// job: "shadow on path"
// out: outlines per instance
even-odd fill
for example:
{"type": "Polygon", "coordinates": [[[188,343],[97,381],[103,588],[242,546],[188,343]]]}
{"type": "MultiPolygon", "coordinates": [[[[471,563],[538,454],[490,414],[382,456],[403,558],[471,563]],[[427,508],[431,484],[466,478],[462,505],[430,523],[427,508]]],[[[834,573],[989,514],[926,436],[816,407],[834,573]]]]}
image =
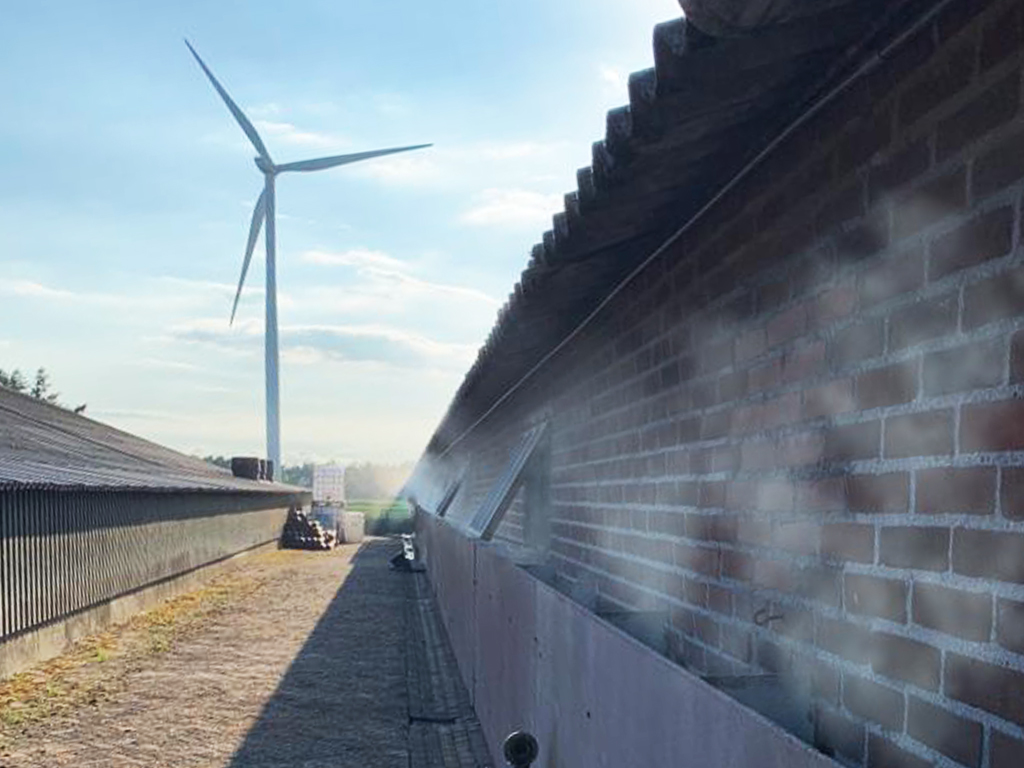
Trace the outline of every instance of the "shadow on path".
{"type": "MultiPolygon", "coordinates": [[[[229,764],[229,768],[360,766],[368,768],[409,768],[409,713],[405,660],[405,627],[404,608],[408,593],[408,575],[388,570],[388,557],[398,548],[392,540],[367,541],[352,558],[352,570],[287,671],[276,690],[229,764]]],[[[301,602],[303,594],[296,594],[293,599],[301,602]]]]}

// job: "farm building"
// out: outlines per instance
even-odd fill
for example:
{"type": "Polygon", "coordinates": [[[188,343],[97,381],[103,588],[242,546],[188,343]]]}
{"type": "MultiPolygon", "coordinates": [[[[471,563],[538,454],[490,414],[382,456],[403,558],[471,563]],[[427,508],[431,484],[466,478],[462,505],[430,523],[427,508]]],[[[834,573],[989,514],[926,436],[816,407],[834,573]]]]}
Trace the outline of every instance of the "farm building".
{"type": "Polygon", "coordinates": [[[1005,768],[1024,765],[1024,263],[1021,208],[1024,189],[1024,5],[1017,0],[836,0],[832,2],[681,0],[688,17],[655,29],[653,68],[631,76],[629,106],[608,113],[607,133],[526,268],[421,460],[408,491],[418,502],[421,546],[461,670],[492,748],[514,727],[532,730],[551,765],[950,766],[1005,768]]]}
{"type": "Polygon", "coordinates": [[[278,539],[289,508],[309,504],[309,493],[295,487],[236,478],[229,472],[39,400],[0,387],[0,678],[60,651],[69,642],[173,593],[191,574],[208,565],[278,539]]]}

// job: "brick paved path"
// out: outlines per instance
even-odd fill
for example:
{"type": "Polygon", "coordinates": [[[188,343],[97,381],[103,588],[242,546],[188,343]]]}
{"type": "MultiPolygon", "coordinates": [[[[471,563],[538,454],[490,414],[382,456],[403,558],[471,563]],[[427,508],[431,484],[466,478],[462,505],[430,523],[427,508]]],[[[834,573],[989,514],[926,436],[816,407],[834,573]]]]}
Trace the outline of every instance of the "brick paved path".
{"type": "Polygon", "coordinates": [[[112,698],[35,726],[0,766],[103,768],[270,768],[382,767],[388,768],[479,768],[492,765],[433,608],[424,576],[387,570],[387,558],[398,548],[394,542],[377,540],[327,553],[275,553],[244,559],[239,567],[258,571],[266,584],[245,601],[210,619],[201,630],[180,640],[170,650],[128,670],[112,698]]]}

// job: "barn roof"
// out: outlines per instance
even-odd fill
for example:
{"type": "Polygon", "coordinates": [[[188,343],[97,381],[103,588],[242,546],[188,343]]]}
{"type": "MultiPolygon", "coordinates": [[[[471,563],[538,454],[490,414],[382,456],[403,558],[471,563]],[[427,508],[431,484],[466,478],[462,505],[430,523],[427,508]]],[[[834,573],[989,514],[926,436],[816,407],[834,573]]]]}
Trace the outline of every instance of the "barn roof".
{"type": "Polygon", "coordinates": [[[306,490],[280,484],[237,479],[228,471],[40,400],[0,387],[0,490],[39,488],[58,490],[115,490],[248,492],[292,494],[306,490]]]}
{"type": "Polygon", "coordinates": [[[432,440],[427,452],[441,452],[573,331],[626,278],[668,240],[817,99],[868,59],[888,38],[929,5],[923,0],[680,0],[691,17],[659,24],[653,34],[654,67],[630,75],[628,105],[608,112],[605,138],[592,144],[592,165],[577,171],[577,189],[565,195],[564,210],[553,216],[553,225],[533,248],[527,264],[432,440]]]}

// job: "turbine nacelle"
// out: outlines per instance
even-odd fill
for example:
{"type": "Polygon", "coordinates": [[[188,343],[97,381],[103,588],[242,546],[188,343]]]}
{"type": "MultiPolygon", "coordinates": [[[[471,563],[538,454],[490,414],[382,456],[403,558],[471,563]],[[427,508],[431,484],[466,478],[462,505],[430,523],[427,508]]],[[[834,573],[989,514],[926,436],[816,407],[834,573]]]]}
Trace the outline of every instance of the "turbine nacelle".
{"type": "Polygon", "coordinates": [[[274,175],[276,172],[276,167],[266,158],[260,156],[254,157],[254,163],[259,170],[266,175],[274,175]]]}

